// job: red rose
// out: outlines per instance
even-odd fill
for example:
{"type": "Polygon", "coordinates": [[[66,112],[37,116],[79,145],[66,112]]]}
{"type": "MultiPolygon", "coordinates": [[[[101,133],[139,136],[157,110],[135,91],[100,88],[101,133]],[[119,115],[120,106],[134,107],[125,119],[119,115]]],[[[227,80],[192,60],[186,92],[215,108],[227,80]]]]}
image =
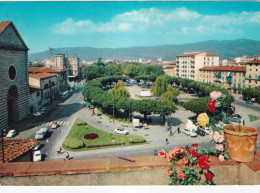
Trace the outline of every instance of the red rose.
{"type": "Polygon", "coordinates": [[[165,152],[166,151],[162,150],[158,152],[158,154],[161,158],[165,158],[166,157],[165,152]]]}
{"type": "MultiPolygon", "coordinates": [[[[189,154],[191,154],[191,150],[185,147],[184,150],[187,150],[185,151],[189,154]]],[[[186,156],[186,153],[185,154],[186,156]]]]}
{"type": "Polygon", "coordinates": [[[197,157],[198,156],[198,152],[196,150],[192,150],[191,153],[193,157],[197,157]]]}
{"type": "Polygon", "coordinates": [[[181,170],[178,174],[178,178],[182,180],[184,180],[185,176],[185,175],[181,170]]]}
{"type": "Polygon", "coordinates": [[[216,105],[215,107],[216,103],[216,100],[213,100],[209,102],[208,101],[208,105],[209,111],[214,113],[216,109],[216,105]]]}
{"type": "Polygon", "coordinates": [[[198,147],[198,143],[195,143],[190,146],[192,147],[198,147]]]}
{"type": "Polygon", "coordinates": [[[197,161],[199,165],[202,169],[208,169],[209,168],[209,164],[207,163],[208,159],[206,156],[200,156],[197,160],[197,161]]]}
{"type": "Polygon", "coordinates": [[[214,176],[214,175],[210,173],[204,172],[205,178],[211,181],[212,181],[212,180],[214,176]]]}

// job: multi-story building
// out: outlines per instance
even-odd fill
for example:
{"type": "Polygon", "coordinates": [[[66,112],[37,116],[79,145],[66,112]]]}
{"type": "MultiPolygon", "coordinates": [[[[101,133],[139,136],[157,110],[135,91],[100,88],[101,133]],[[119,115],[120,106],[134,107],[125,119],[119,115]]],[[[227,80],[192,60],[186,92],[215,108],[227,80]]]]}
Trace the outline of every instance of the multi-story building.
{"type": "Polygon", "coordinates": [[[57,67],[61,69],[67,69],[68,71],[68,81],[74,81],[80,77],[81,75],[80,63],[80,59],[77,57],[65,57],[65,54],[55,54],[55,57],[53,58],[47,58],[44,60],[44,64],[49,67],[57,67]]]}
{"type": "Polygon", "coordinates": [[[29,112],[29,96],[28,73],[28,48],[22,38],[12,21],[4,21],[0,23],[0,124],[0,130],[8,128],[12,123],[21,120],[26,117],[29,112]]]}
{"type": "Polygon", "coordinates": [[[253,56],[243,55],[244,56],[235,57],[234,60],[236,63],[240,63],[243,62],[241,63],[245,62],[249,62],[255,59],[254,58],[253,56]]]}
{"type": "Polygon", "coordinates": [[[172,77],[175,76],[175,71],[176,65],[172,64],[167,65],[169,64],[165,65],[164,64],[163,69],[165,73],[165,74],[172,77]]]}
{"type": "Polygon", "coordinates": [[[260,60],[255,60],[248,62],[246,65],[246,72],[245,83],[247,88],[260,88],[260,60]]]}
{"type": "Polygon", "coordinates": [[[31,74],[44,73],[49,73],[57,76],[57,82],[58,92],[60,93],[65,91],[68,90],[69,86],[68,84],[67,77],[68,70],[66,69],[61,69],[57,67],[32,67],[34,68],[29,68],[29,73],[31,74]]]}
{"type": "Polygon", "coordinates": [[[239,88],[245,88],[246,86],[245,81],[246,67],[244,66],[218,66],[214,67],[204,67],[200,69],[199,70],[199,81],[205,83],[213,84],[217,86],[219,86],[223,88],[228,89],[235,91],[239,88]]]}
{"type": "Polygon", "coordinates": [[[31,113],[34,112],[38,111],[41,106],[49,102],[52,102],[53,99],[57,97],[59,93],[59,89],[57,83],[57,76],[53,74],[47,73],[38,73],[34,74],[29,74],[30,97],[30,109],[31,113]]]}
{"type": "Polygon", "coordinates": [[[219,57],[217,54],[213,54],[199,51],[192,51],[190,52],[186,52],[177,56],[176,57],[176,68],[175,73],[177,77],[186,78],[198,81],[199,79],[199,69],[204,67],[205,66],[218,66],[219,64],[219,57]]]}

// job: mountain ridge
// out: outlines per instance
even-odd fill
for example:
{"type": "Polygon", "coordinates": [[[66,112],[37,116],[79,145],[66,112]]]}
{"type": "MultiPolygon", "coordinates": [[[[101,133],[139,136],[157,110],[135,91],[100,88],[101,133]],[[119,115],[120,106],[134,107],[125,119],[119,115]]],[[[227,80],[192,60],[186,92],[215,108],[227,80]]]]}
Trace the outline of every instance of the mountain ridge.
{"type": "MultiPolygon", "coordinates": [[[[70,57],[74,57],[75,53],[81,60],[85,60],[89,61],[96,60],[100,57],[105,59],[110,58],[116,58],[120,60],[141,58],[146,59],[157,60],[158,57],[162,57],[164,61],[165,60],[175,60],[176,56],[184,52],[196,50],[203,51],[210,53],[218,54],[220,57],[220,59],[231,59],[243,55],[253,55],[260,54],[260,41],[254,40],[242,39],[237,40],[209,40],[200,42],[175,45],[168,45],[146,46],[135,47],[117,48],[98,48],[86,46],[87,47],[72,47],[56,48],[53,53],[61,53],[66,54],[70,57]]],[[[29,61],[33,62],[36,61],[41,62],[46,58],[51,56],[51,52],[47,50],[42,52],[37,53],[29,54],[29,61]]]]}

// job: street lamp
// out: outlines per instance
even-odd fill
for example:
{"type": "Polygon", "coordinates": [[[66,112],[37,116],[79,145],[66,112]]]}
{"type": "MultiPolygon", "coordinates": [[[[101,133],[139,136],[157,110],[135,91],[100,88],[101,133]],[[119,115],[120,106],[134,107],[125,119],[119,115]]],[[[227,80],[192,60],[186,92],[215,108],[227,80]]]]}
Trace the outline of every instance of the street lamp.
{"type": "Polygon", "coordinates": [[[2,145],[2,158],[4,164],[4,139],[3,138],[6,131],[4,128],[2,131],[1,129],[1,133],[2,145]]]}

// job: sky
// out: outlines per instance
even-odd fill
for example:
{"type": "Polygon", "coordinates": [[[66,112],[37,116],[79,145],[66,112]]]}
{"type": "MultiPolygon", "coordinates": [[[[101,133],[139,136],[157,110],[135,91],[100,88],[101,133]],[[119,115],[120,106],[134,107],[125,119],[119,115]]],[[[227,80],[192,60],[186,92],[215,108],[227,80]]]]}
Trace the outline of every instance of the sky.
{"type": "Polygon", "coordinates": [[[204,2],[198,1],[196,2],[156,1],[145,2],[141,1],[129,2],[115,1],[113,2],[0,2],[0,21],[9,20],[13,21],[16,27],[27,45],[30,49],[29,53],[35,53],[47,50],[49,48],[76,47],[116,48],[129,47],[152,46],[163,45],[176,45],[211,40],[232,40],[243,39],[260,40],[260,2],[247,2],[243,1],[231,2],[204,2]]]}

